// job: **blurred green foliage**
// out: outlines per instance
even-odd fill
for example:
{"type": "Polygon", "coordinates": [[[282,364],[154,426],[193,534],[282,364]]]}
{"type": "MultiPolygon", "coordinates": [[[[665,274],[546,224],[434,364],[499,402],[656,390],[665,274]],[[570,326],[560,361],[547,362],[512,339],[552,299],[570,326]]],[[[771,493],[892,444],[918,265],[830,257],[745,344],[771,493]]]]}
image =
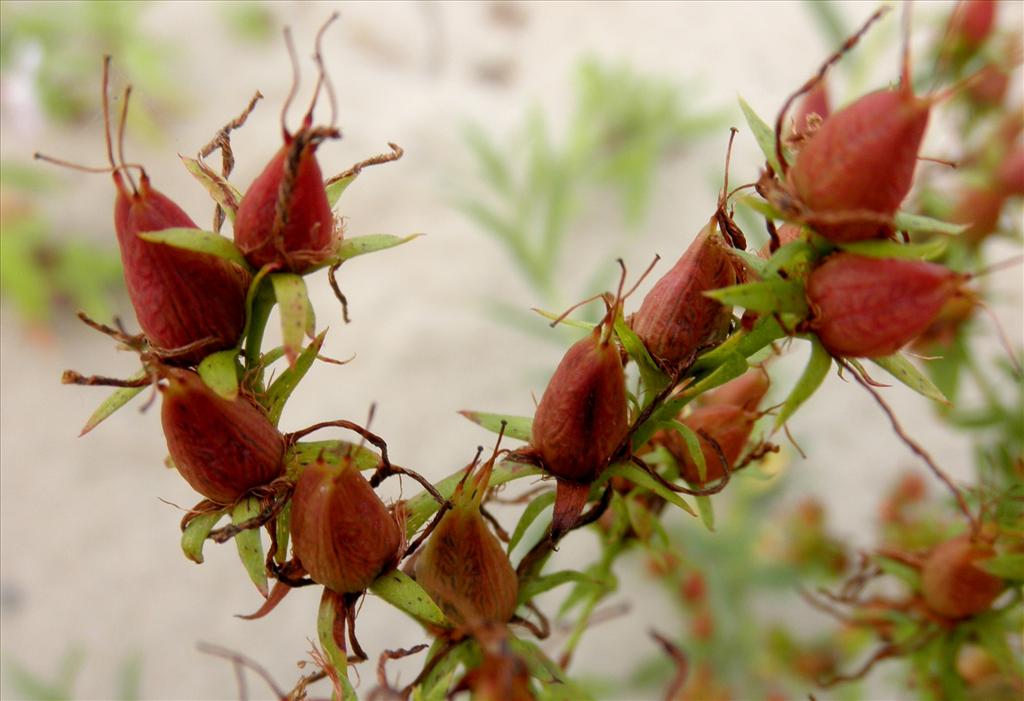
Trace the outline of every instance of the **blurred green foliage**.
{"type": "MultiPolygon", "coordinates": [[[[4,666],[5,680],[19,697],[28,701],[66,701],[75,698],[74,689],[75,683],[86,657],[84,649],[79,646],[71,646],[62,654],[57,663],[56,671],[49,677],[40,676],[30,671],[20,663],[6,658],[4,666]]],[[[110,698],[120,701],[134,701],[140,698],[140,684],[142,661],[137,655],[130,655],[122,661],[117,670],[116,691],[110,698]]]]}

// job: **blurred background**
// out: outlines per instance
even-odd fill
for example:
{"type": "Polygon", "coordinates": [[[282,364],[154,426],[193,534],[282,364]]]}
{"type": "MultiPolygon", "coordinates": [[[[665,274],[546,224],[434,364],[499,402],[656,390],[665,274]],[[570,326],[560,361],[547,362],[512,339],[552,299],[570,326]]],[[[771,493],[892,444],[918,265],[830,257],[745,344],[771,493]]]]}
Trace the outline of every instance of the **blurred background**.
{"type": "MultiPolygon", "coordinates": [[[[528,415],[572,334],[551,328],[529,308],[560,309],[610,286],[619,255],[633,271],[643,270],[656,252],[673,261],[715,210],[730,126],[739,126],[729,182],[752,182],[763,160],[736,107],[739,94],[769,121],[783,101],[874,8],[871,3],[693,2],[494,2],[1,3],[0,380],[0,694],[5,698],[237,698],[231,665],[196,650],[199,640],[222,645],[259,660],[283,687],[290,687],[315,631],[316,591],[296,590],[269,618],[249,623],[232,616],[256,610],[260,601],[229,547],[208,547],[202,568],[185,559],[178,548],[180,510],[197,500],[180,478],[166,468],[156,405],[140,416],[141,398],[83,439],[75,436],[106,391],[59,385],[61,370],[128,377],[138,361],[74,319],[79,308],[100,319],[130,318],[112,227],[113,191],[109,177],[63,170],[31,160],[36,150],[90,166],[104,162],[100,92],[101,56],[112,53],[114,86],[135,85],[127,139],[128,160],[144,163],[155,185],[209,228],[213,206],[177,157],[194,153],[260,89],[265,98],[233,140],[237,162],[232,181],[244,189],[280,145],[279,113],[292,77],[280,30],[291,25],[304,75],[296,105],[305,105],[314,84],[313,37],[331,11],[342,14],[323,41],[344,137],[317,152],[324,173],[336,173],[396,142],[407,152],[399,162],[366,170],[340,201],[348,235],[426,233],[414,243],[347,264],[340,274],[353,321],[345,326],[322,273],[307,280],[321,326],[330,326],[324,353],[353,363],[315,367],[284,413],[284,431],[334,417],[361,421],[375,402],[374,430],[388,439],[394,460],[437,480],[465,464],[490,436],[455,414],[464,408],[528,415]]],[[[715,653],[723,671],[742,690],[766,663],[756,640],[744,634],[746,615],[812,635],[823,621],[791,591],[796,574],[757,569],[790,516],[821,506],[829,533],[858,547],[871,545],[880,495],[907,469],[922,472],[868,395],[832,376],[790,427],[809,460],[787,447],[766,469],[746,477],[720,508],[716,534],[679,515],[667,519],[691,557],[716,576],[718,603],[736,614],[715,653]]],[[[635,557],[611,603],[628,609],[587,631],[572,671],[596,683],[604,698],[654,699],[666,674],[647,629],[685,625],[688,614],[646,577],[643,557],[635,557]]],[[[835,74],[834,103],[896,79],[899,22],[893,12],[835,74]]],[[[970,442],[944,429],[927,400],[898,385],[885,393],[909,430],[957,477],[970,475],[970,442]]],[[[423,641],[421,631],[401,615],[370,598],[359,619],[362,642],[370,654],[423,641]]],[[[1014,342],[1022,342],[1020,267],[991,277],[992,305],[1014,342]]],[[[915,7],[915,47],[935,40],[951,4],[921,3],[915,7]]],[[[799,374],[804,359],[799,352],[775,365],[777,402],[799,374]]],[[[597,548],[582,533],[563,548],[564,563],[586,564],[597,548]]],[[[925,152],[945,156],[942,123],[933,126],[925,152]]],[[[1004,2],[999,23],[1020,27],[1021,5],[1004,2]]],[[[910,692],[889,686],[883,672],[874,693],[891,699],[910,692]]],[[[1007,258],[1015,246],[993,240],[991,260],[1007,258]]],[[[990,326],[981,354],[1000,355],[990,326]]],[[[762,225],[743,221],[757,242],[762,225]]],[[[252,698],[271,693],[252,682],[252,698]]]]}

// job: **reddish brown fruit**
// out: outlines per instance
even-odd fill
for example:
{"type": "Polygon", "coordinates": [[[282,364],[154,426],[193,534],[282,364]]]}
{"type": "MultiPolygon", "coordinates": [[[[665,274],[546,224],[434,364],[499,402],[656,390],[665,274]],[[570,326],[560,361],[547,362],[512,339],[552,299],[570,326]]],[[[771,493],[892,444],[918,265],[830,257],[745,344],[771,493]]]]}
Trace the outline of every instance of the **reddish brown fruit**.
{"type": "Polygon", "coordinates": [[[928,328],[948,300],[958,293],[964,277],[940,265],[914,260],[869,258],[847,253],[840,253],[831,256],[809,276],[806,287],[807,300],[812,311],[810,327],[833,355],[853,357],[883,357],[893,354],[928,328]]]}
{"type": "Polygon", "coordinates": [[[602,326],[570,347],[555,371],[538,405],[532,427],[532,446],[540,457],[547,471],[563,480],[587,484],[598,477],[625,436],[628,429],[627,399],[623,367],[617,347],[607,338],[602,338],[602,326]]]}
{"type": "Polygon", "coordinates": [[[232,400],[224,399],[212,391],[194,371],[162,366],[158,371],[164,380],[161,419],[170,455],[179,472],[194,489],[205,497],[219,504],[232,504],[249,490],[268,484],[282,474],[285,440],[260,407],[244,396],[232,400]]]}
{"type": "Polygon", "coordinates": [[[151,187],[147,176],[143,173],[137,192],[127,188],[121,172],[113,174],[117,192],[115,207],[115,223],[128,293],[143,332],[156,352],[171,362],[194,365],[209,353],[234,347],[244,327],[246,294],[251,279],[248,273],[237,265],[214,256],[142,240],[138,234],[172,228],[197,228],[194,222],[174,202],[151,187]]]}
{"type": "Polygon", "coordinates": [[[357,593],[363,591],[378,577],[395,566],[400,557],[403,540],[399,525],[347,454],[333,464],[322,457],[305,469],[296,484],[292,502],[291,529],[294,553],[311,578],[337,594],[357,593]]]}
{"type": "Polygon", "coordinates": [[[701,350],[712,344],[727,331],[731,317],[731,309],[705,296],[704,292],[736,284],[739,278],[736,260],[729,252],[712,218],[677,262],[651,289],[630,321],[633,330],[643,342],[654,360],[668,373],[674,375],[685,370],[701,350]]]}
{"type": "Polygon", "coordinates": [[[731,469],[741,455],[753,430],[757,415],[738,406],[725,404],[698,408],[680,421],[698,434],[706,469],[705,479],[701,479],[697,464],[691,458],[686,444],[676,431],[667,431],[662,434],[666,447],[676,460],[682,475],[687,481],[696,484],[705,484],[723,478],[725,471],[720,454],[711,441],[699,435],[702,430],[716,442],[731,469]]]}
{"type": "Polygon", "coordinates": [[[684,578],[680,589],[680,593],[684,601],[689,604],[693,605],[701,603],[706,600],[707,588],[706,580],[703,575],[697,571],[693,571],[684,578]]]}
{"type": "Polygon", "coordinates": [[[960,235],[961,239],[974,245],[978,245],[997,230],[1001,212],[1006,199],[1005,194],[990,186],[977,187],[968,185],[961,190],[956,204],[950,217],[952,222],[969,226],[960,235]]]}
{"type": "Polygon", "coordinates": [[[492,652],[484,648],[483,659],[479,666],[467,672],[455,689],[453,693],[466,689],[471,690],[473,701],[535,701],[536,697],[530,686],[531,675],[529,669],[523,660],[508,650],[492,652]]]}
{"type": "Polygon", "coordinates": [[[975,49],[986,40],[991,32],[995,21],[996,4],[995,0],[962,0],[957,5],[950,19],[948,30],[950,40],[966,48],[975,49]]]}
{"type": "Polygon", "coordinates": [[[980,105],[995,107],[1002,105],[1009,89],[1010,83],[1010,76],[1008,72],[994,64],[990,64],[979,71],[966,85],[967,93],[972,101],[980,105]]]}
{"type": "Polygon", "coordinates": [[[726,405],[733,405],[748,411],[754,411],[758,406],[768,391],[770,384],[768,374],[758,366],[749,370],[739,377],[726,383],[710,392],[700,396],[699,401],[704,407],[726,405]]]}
{"type": "Polygon", "coordinates": [[[940,544],[931,552],[922,569],[922,589],[925,602],[932,611],[947,618],[958,619],[978,614],[987,610],[1003,590],[1004,584],[1001,579],[978,567],[976,563],[994,556],[995,552],[990,546],[980,543],[972,543],[968,536],[961,536],[940,544]]]}
{"type": "Polygon", "coordinates": [[[327,197],[322,174],[316,159],[315,150],[324,137],[315,130],[305,127],[294,135],[285,133],[285,143],[245,193],[239,206],[234,227],[234,241],[254,267],[275,264],[286,270],[302,273],[330,258],[342,239],[327,197]]]}
{"type": "Polygon", "coordinates": [[[920,145],[929,119],[931,100],[916,97],[906,84],[897,88],[870,93],[832,115],[804,143],[787,175],[788,188],[796,195],[806,212],[805,219],[819,234],[838,244],[890,235],[892,228],[889,222],[910,190],[920,145]]]}
{"type": "Polygon", "coordinates": [[[1024,196],[1024,146],[1018,145],[1005,157],[997,172],[998,187],[1007,194],[1020,196],[1024,196]]]}
{"type": "Polygon", "coordinates": [[[488,527],[481,513],[481,502],[487,489],[495,455],[473,476],[473,464],[451,498],[452,508],[443,517],[417,557],[414,577],[455,625],[474,630],[486,625],[507,623],[513,616],[517,607],[518,579],[501,543],[488,527]]]}
{"type": "Polygon", "coordinates": [[[979,301],[976,294],[968,290],[964,290],[947,300],[931,324],[912,343],[912,347],[925,353],[936,348],[947,348],[952,345],[964,324],[972,318],[979,301]]]}

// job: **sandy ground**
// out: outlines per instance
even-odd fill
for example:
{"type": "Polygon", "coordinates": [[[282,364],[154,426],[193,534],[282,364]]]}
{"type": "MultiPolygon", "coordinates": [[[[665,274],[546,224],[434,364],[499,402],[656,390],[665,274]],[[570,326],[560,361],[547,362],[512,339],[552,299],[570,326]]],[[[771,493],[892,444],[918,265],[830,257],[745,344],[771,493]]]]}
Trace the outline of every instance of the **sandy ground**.
{"type": "MultiPolygon", "coordinates": [[[[462,465],[487,435],[453,413],[467,407],[526,414],[543,381],[525,381],[535,369],[555,367],[558,349],[483,317],[478,301],[486,292],[527,308],[535,301],[499,248],[450,206],[452,186],[472,173],[458,130],[466,120],[482,121],[494,135],[508,134],[533,102],[564,119],[574,63],[583,54],[628,61],[638,68],[680,78],[701,76],[713,101],[730,106],[738,93],[767,116],[828,51],[798,3],[554,3],[516,5],[524,21],[518,29],[498,24],[486,3],[275,3],[274,11],[304,45],[331,9],[341,9],[342,20],[329,35],[325,56],[335,78],[345,139],[320,149],[323,170],[332,173],[396,140],[408,151],[402,162],[365,174],[343,199],[349,234],[426,231],[429,236],[401,249],[353,262],[343,276],[355,321],[343,327],[322,275],[309,282],[322,323],[332,327],[325,352],[357,360],[346,367],[318,366],[287,409],[282,425],[288,431],[328,417],[363,418],[371,402],[377,402],[375,429],[390,440],[394,459],[437,479],[462,465]],[[481,66],[506,65],[511,80],[500,87],[478,78],[481,66]]],[[[42,348],[27,341],[9,310],[2,311],[0,429],[2,534],[2,653],[46,675],[69,644],[82,644],[88,655],[76,690],[82,698],[109,698],[122,660],[141,655],[144,698],[237,698],[229,665],[196,651],[197,640],[232,647],[262,662],[281,684],[289,686],[314,631],[316,592],[298,590],[268,619],[247,623],[230,615],[254,610],[260,602],[229,547],[209,547],[202,568],[182,558],[178,546],[178,511],[157,499],[188,506],[195,498],[173,472],[165,470],[156,411],[124,410],[84,440],[75,434],[104,391],[59,387],[59,371],[67,367],[105,374],[131,373],[134,360],[69,322],[59,329],[59,343],[42,348]]],[[[268,98],[236,140],[239,161],[234,181],[247,184],[278,144],[277,113],[291,78],[282,46],[250,50],[226,40],[208,5],[179,3],[154,6],[146,19],[155,32],[187,42],[180,69],[187,95],[199,105],[193,119],[175,126],[159,153],[130,146],[161,187],[205,223],[209,204],[173,155],[192,152],[259,88],[268,98]]],[[[797,466],[804,489],[825,499],[836,530],[867,544],[878,493],[898,469],[913,462],[866,395],[834,378],[792,426],[813,459],[797,466]]],[[[641,266],[654,251],[679,252],[713,209],[708,173],[719,167],[726,130],[660,177],[647,221],[628,262],[641,266]]],[[[654,651],[644,632],[665,604],[640,586],[631,615],[590,635],[578,657],[579,669],[615,674],[654,651]]],[[[4,116],[3,158],[25,158],[38,146],[90,163],[101,156],[99,121],[72,135],[41,132],[4,116]]],[[[926,402],[900,387],[887,392],[906,423],[955,475],[968,475],[968,446],[935,428],[926,402]]],[[[360,618],[362,641],[369,651],[414,644],[423,636],[401,615],[370,599],[360,618]]],[[[112,197],[105,177],[75,177],[80,186],[51,214],[59,227],[87,216],[104,223],[112,197]]],[[[1021,339],[1019,270],[999,278],[1003,291],[996,307],[1012,338],[1021,339]]],[[[736,182],[756,176],[757,148],[745,133],[734,158],[736,182]]],[[[852,19],[868,15],[871,6],[851,2],[843,8],[852,19]]],[[[569,558],[586,556],[584,538],[569,558]]],[[[566,276],[582,274],[566,259],[566,276]]],[[[253,684],[253,698],[269,693],[253,684]]],[[[575,243],[586,250],[586,232],[575,243]]]]}

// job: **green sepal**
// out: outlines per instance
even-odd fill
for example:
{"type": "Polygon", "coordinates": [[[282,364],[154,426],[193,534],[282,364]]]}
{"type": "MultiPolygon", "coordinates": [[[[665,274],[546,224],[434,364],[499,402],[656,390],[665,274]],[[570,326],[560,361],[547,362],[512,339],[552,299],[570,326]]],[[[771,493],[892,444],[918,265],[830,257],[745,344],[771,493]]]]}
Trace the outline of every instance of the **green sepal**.
{"type": "Polygon", "coordinates": [[[136,234],[142,239],[148,242],[162,244],[199,253],[215,256],[236,264],[249,271],[250,267],[242,253],[231,240],[219,234],[195,228],[169,228],[152,232],[145,232],[136,234]]]}
{"type": "Polygon", "coordinates": [[[627,354],[636,362],[644,388],[645,405],[650,401],[669,383],[670,379],[655,363],[643,343],[627,324],[620,313],[617,317],[614,324],[614,330],[627,354]]]}
{"type": "Polygon", "coordinates": [[[290,537],[290,526],[292,506],[291,500],[289,500],[276,517],[275,532],[277,548],[273,559],[282,566],[287,560],[287,554],[290,537]]]}
{"type": "Polygon", "coordinates": [[[921,576],[918,570],[902,562],[880,555],[876,555],[874,559],[876,563],[884,572],[901,580],[910,588],[915,591],[920,591],[921,585],[921,576]]]}
{"type": "Polygon", "coordinates": [[[285,461],[288,479],[296,481],[305,467],[322,459],[328,465],[337,466],[347,457],[351,459],[353,465],[360,471],[375,469],[380,463],[380,456],[375,452],[361,445],[342,440],[326,440],[322,441],[308,441],[298,442],[291,446],[285,456],[285,461]]]}
{"type": "Polygon", "coordinates": [[[683,439],[686,445],[687,451],[690,457],[698,468],[698,472],[701,482],[707,481],[707,466],[699,440],[697,433],[690,427],[677,420],[673,419],[663,423],[662,427],[676,431],[683,439]]]}
{"type": "Polygon", "coordinates": [[[733,248],[726,249],[730,255],[736,258],[747,268],[759,277],[765,277],[768,273],[768,260],[747,251],[733,248]]]}
{"type": "Polygon", "coordinates": [[[243,195],[223,177],[216,173],[204,163],[199,160],[179,155],[188,172],[203,186],[214,200],[225,212],[230,222],[234,223],[238,207],[243,195]]]}
{"type": "Polygon", "coordinates": [[[695,499],[700,518],[702,523],[709,532],[715,532],[715,517],[713,503],[710,496],[696,496],[695,499]]]}
{"type": "Polygon", "coordinates": [[[562,667],[550,659],[536,644],[510,634],[508,641],[510,649],[520,656],[526,664],[532,677],[538,680],[542,688],[547,692],[559,694],[556,698],[578,701],[590,701],[594,697],[566,675],[562,667]]]}
{"type": "Polygon", "coordinates": [[[238,353],[238,349],[229,349],[207,355],[200,363],[197,369],[198,373],[208,387],[224,399],[233,400],[237,398],[239,389],[239,378],[236,360],[238,353]]]}
{"type": "Polygon", "coordinates": [[[325,186],[326,194],[329,205],[333,210],[343,193],[352,182],[358,177],[358,173],[354,173],[350,175],[331,182],[325,186]]]}
{"type": "MultiPolygon", "coordinates": [[[[748,125],[767,162],[776,173],[783,173],[776,155],[776,137],[775,130],[760,118],[742,97],[738,97],[739,104],[748,125]]],[[[789,161],[790,157],[784,147],[783,156],[789,161]]]]}
{"type": "Polygon", "coordinates": [[[450,628],[451,624],[437,605],[417,582],[399,570],[393,570],[374,581],[369,588],[371,592],[401,611],[420,622],[442,628],[450,628]]]}
{"type": "MultiPolygon", "coordinates": [[[[453,681],[456,670],[462,661],[465,653],[474,644],[472,640],[465,640],[450,650],[435,664],[433,668],[423,681],[413,691],[413,701],[445,701],[448,697],[448,693],[453,681]]],[[[447,643],[443,638],[436,639],[428,652],[427,663],[442,652],[447,643]]]]}
{"type": "Polygon", "coordinates": [[[889,356],[870,359],[874,364],[880,367],[893,377],[916,392],[928,398],[943,404],[950,405],[949,401],[937,386],[902,353],[898,352],[889,356]]]}
{"type": "Polygon", "coordinates": [[[936,238],[926,242],[907,244],[889,240],[870,240],[841,244],[840,248],[847,252],[866,257],[888,259],[894,258],[912,260],[933,260],[941,257],[948,247],[948,240],[943,238],[936,238]]]}
{"type": "Polygon", "coordinates": [[[277,425],[286,402],[313,364],[324,342],[327,331],[325,328],[310,344],[306,346],[296,359],[293,365],[285,370],[269,387],[263,402],[268,413],[268,417],[273,424],[277,425]]]}
{"type": "Polygon", "coordinates": [[[793,273],[800,273],[801,269],[809,266],[810,262],[820,255],[818,249],[809,241],[792,241],[781,246],[771,257],[766,267],[766,275],[776,275],[781,269],[793,273]]]}
{"type": "Polygon", "coordinates": [[[761,281],[740,284],[705,292],[703,294],[724,304],[738,306],[752,311],[770,313],[788,313],[804,316],[809,312],[802,283],[796,280],[784,280],[780,278],[769,278],[761,281]]]}
{"type": "Polygon", "coordinates": [[[786,399],[776,418],[775,425],[776,430],[782,426],[788,419],[792,417],[802,404],[807,401],[820,386],[826,377],[831,367],[832,357],[821,342],[815,337],[810,337],[811,352],[807,365],[793,389],[786,399]]]}
{"type": "MultiPolygon", "coordinates": [[[[242,335],[245,345],[245,365],[247,370],[256,367],[259,361],[263,337],[268,319],[275,303],[272,285],[262,283],[272,273],[273,267],[270,263],[262,268],[255,274],[247,292],[246,303],[246,320],[242,335]]],[[[262,372],[256,383],[258,389],[262,389],[262,372]]]]}
{"type": "Polygon", "coordinates": [[[191,519],[182,533],[181,542],[181,547],[186,557],[199,565],[204,562],[203,547],[209,534],[225,514],[225,509],[202,514],[191,519]]]}
{"type": "MultiPolygon", "coordinates": [[[[267,597],[269,593],[267,582],[267,576],[260,530],[255,528],[239,532],[234,538],[240,558],[251,580],[263,596],[267,597]]],[[[232,523],[237,525],[255,517],[261,512],[260,500],[252,497],[248,497],[241,500],[232,508],[231,515],[232,523]]]]}
{"type": "Polygon", "coordinates": [[[698,515],[689,504],[678,494],[667,488],[637,466],[631,463],[620,462],[609,467],[598,481],[602,483],[614,476],[621,477],[638,486],[653,492],[670,503],[685,511],[693,517],[698,515]]]}
{"type": "Polygon", "coordinates": [[[524,510],[513,532],[510,537],[507,547],[507,553],[511,554],[517,545],[519,544],[529,528],[545,509],[553,505],[556,495],[555,491],[549,491],[541,494],[532,500],[524,510]]]}
{"type": "Polygon", "coordinates": [[[691,368],[691,373],[713,371],[736,355],[746,358],[766,347],[774,341],[787,336],[786,332],[773,315],[765,315],[760,317],[749,332],[742,329],[735,332],[715,348],[708,351],[698,357],[691,368]]]}
{"type": "Polygon", "coordinates": [[[1024,582],[1024,554],[1014,553],[1001,554],[977,563],[980,568],[994,575],[1003,579],[1019,582],[1024,582]]]}
{"type": "Polygon", "coordinates": [[[770,203],[758,196],[748,195],[749,196],[738,197],[736,200],[740,205],[748,208],[768,219],[776,221],[783,221],[787,218],[770,203]]]}
{"type": "Polygon", "coordinates": [[[520,605],[528,602],[538,595],[570,582],[594,584],[599,585],[600,583],[584,573],[572,570],[565,570],[536,578],[529,581],[519,588],[518,601],[520,605]]]}
{"type": "Polygon", "coordinates": [[[337,254],[331,264],[338,264],[355,257],[391,248],[404,244],[424,235],[423,233],[416,233],[406,236],[398,236],[386,234],[373,234],[343,239],[337,254]]]}
{"type": "Polygon", "coordinates": [[[894,215],[894,225],[897,230],[913,233],[932,233],[952,235],[957,235],[968,229],[969,225],[951,223],[917,214],[900,211],[894,215]]]}
{"type": "MultiPolygon", "coordinates": [[[[91,415],[81,430],[79,436],[82,436],[94,429],[99,424],[126,404],[147,387],[145,385],[138,387],[126,387],[118,388],[109,395],[91,415]]],[[[141,379],[146,376],[146,372],[142,370],[131,376],[131,380],[141,379]]]]}
{"type": "MultiPolygon", "coordinates": [[[[423,492],[406,502],[405,506],[407,513],[407,536],[412,537],[438,509],[439,505],[429,493],[423,492]]],[[[516,463],[510,460],[504,460],[493,468],[489,483],[492,487],[522,478],[544,474],[538,467],[516,463]]],[[[452,496],[457,485],[461,482],[465,475],[465,470],[461,469],[433,485],[443,498],[448,499],[452,496]]]]}
{"type": "Polygon", "coordinates": [[[503,421],[505,423],[504,436],[528,442],[532,440],[532,417],[525,417],[490,413],[467,410],[457,412],[472,422],[494,433],[500,433],[503,421]]]}
{"type": "Polygon", "coordinates": [[[280,314],[283,344],[290,366],[294,367],[302,348],[303,339],[307,334],[312,338],[315,332],[315,320],[304,280],[301,276],[291,273],[273,273],[270,277],[280,314]]]}
{"type": "Polygon", "coordinates": [[[338,613],[336,602],[340,600],[340,596],[325,588],[319,606],[317,618],[317,631],[320,644],[326,657],[326,661],[334,668],[342,688],[343,696],[336,701],[359,701],[348,679],[347,670],[347,655],[343,647],[339,646],[334,636],[335,621],[338,613]]]}

